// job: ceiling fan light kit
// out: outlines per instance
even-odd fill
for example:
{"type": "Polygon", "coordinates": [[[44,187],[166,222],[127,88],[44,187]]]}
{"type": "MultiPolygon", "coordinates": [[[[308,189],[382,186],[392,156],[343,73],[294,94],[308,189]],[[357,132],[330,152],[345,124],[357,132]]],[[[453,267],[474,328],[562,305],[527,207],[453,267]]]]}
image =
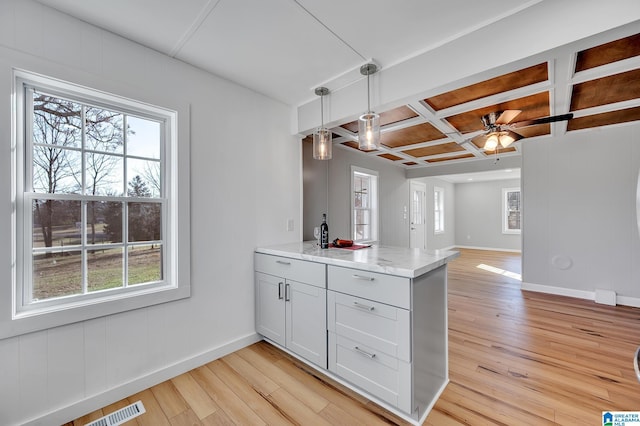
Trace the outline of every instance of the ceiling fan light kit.
{"type": "Polygon", "coordinates": [[[358,147],[360,150],[369,151],[378,149],[380,145],[380,119],[379,115],[371,111],[370,102],[370,76],[378,71],[378,67],[372,63],[364,64],[360,69],[360,74],[367,76],[367,112],[360,116],[358,122],[358,147]]]}
{"type": "Polygon", "coordinates": [[[493,151],[498,149],[499,147],[506,148],[516,141],[525,137],[511,130],[523,127],[560,121],[568,120],[574,117],[572,113],[535,119],[520,122],[510,123],[523,111],[517,110],[508,110],[504,111],[498,111],[487,114],[480,118],[485,128],[485,133],[477,136],[471,139],[477,146],[482,146],[487,151],[493,151]],[[481,143],[484,139],[484,144],[481,143]]]}
{"type": "Polygon", "coordinates": [[[321,125],[313,135],[313,158],[319,160],[328,160],[332,158],[332,132],[324,127],[323,113],[324,109],[323,102],[323,97],[329,93],[329,89],[325,87],[319,87],[314,90],[316,95],[320,96],[321,104],[321,125]]]}

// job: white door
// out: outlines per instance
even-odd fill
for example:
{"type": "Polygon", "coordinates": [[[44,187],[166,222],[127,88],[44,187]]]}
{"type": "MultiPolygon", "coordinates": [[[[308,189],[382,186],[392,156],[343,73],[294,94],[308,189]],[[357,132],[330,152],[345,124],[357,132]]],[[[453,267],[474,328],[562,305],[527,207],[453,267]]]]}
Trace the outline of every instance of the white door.
{"type": "Polygon", "coordinates": [[[410,201],[411,205],[410,212],[410,247],[415,248],[426,249],[426,184],[421,182],[411,181],[410,184],[410,201]]]}

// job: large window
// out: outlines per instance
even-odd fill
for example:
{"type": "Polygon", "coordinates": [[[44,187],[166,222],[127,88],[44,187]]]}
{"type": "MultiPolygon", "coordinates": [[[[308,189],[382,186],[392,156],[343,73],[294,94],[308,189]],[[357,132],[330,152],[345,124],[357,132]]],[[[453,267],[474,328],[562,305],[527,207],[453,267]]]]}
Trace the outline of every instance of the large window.
{"type": "Polygon", "coordinates": [[[503,233],[510,234],[521,234],[521,195],[520,188],[505,188],[503,191],[502,204],[503,216],[502,220],[503,226],[503,233]]]}
{"type": "Polygon", "coordinates": [[[376,241],[378,238],[378,177],[377,172],[352,166],[351,173],[351,194],[352,216],[351,221],[352,237],[354,241],[376,241]]]}
{"type": "Polygon", "coordinates": [[[176,251],[172,246],[175,236],[175,165],[172,161],[176,113],[82,87],[17,71],[16,76],[16,226],[16,251],[14,319],[42,314],[176,288],[176,251]]]}
{"type": "Polygon", "coordinates": [[[444,225],[444,189],[439,187],[434,187],[434,234],[444,233],[445,230],[444,225]]]}

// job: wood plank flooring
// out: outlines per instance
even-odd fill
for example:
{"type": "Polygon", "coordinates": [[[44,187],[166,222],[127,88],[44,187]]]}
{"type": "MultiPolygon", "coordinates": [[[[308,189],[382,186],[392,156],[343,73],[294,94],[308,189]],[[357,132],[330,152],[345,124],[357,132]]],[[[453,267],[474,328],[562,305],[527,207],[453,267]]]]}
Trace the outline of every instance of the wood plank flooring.
{"type": "MultiPolygon", "coordinates": [[[[520,258],[519,254],[462,249],[460,257],[449,265],[449,355],[450,382],[424,424],[434,426],[461,425],[602,425],[601,412],[606,410],[625,411],[640,411],[640,388],[632,364],[634,351],[640,343],[640,309],[600,305],[593,302],[520,290],[520,258]]],[[[138,400],[144,403],[147,413],[127,423],[133,425],[364,425],[407,424],[400,419],[264,342],[260,342],[80,418],[66,425],[83,425],[138,400]]]]}

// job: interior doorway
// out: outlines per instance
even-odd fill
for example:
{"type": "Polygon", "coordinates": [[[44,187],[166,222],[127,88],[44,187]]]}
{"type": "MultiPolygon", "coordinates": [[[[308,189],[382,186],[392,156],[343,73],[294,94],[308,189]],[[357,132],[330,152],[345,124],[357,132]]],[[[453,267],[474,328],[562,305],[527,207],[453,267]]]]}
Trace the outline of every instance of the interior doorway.
{"type": "Polygon", "coordinates": [[[415,248],[426,249],[426,194],[426,184],[422,182],[412,181],[410,183],[410,198],[411,202],[410,215],[410,247],[415,248]]]}

